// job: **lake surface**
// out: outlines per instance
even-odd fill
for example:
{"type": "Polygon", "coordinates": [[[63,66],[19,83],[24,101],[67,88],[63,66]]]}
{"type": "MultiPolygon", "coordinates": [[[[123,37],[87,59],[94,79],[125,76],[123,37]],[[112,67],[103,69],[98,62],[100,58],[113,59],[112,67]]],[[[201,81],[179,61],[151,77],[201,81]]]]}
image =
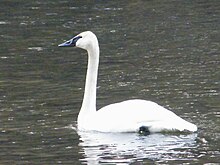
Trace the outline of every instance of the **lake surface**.
{"type": "Polygon", "coordinates": [[[1,44],[0,55],[0,164],[155,164],[218,164],[220,159],[220,85],[220,0],[206,0],[184,1],[171,0],[157,1],[69,1],[63,0],[45,1],[10,0],[0,2],[0,40],[1,44]],[[101,51],[97,92],[97,108],[116,102],[128,99],[137,98],[151,100],[171,110],[186,120],[196,124],[199,129],[197,133],[191,134],[153,134],[145,137],[134,133],[118,133],[76,132],[76,121],[83,97],[87,58],[86,52],[78,49],[60,49],[57,45],[79,33],[86,30],[92,30],[99,39],[101,51]]]}

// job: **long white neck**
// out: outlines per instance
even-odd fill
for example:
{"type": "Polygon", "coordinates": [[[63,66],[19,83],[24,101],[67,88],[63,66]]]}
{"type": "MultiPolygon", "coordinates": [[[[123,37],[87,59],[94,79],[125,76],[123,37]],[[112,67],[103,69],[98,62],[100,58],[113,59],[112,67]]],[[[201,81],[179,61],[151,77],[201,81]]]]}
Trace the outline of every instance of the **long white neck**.
{"type": "Polygon", "coordinates": [[[97,43],[95,42],[88,50],[87,48],[88,56],[88,62],[86,78],[85,89],[84,96],[81,109],[79,114],[78,117],[78,124],[83,123],[84,119],[89,116],[89,114],[96,112],[96,93],[97,79],[98,73],[99,55],[99,50],[98,41],[97,43]]]}

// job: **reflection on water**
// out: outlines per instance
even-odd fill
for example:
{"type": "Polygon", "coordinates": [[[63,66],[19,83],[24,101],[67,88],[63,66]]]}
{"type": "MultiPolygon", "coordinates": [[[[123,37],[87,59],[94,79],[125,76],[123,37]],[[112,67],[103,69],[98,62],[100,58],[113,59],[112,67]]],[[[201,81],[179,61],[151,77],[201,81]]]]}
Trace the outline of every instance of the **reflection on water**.
{"type": "Polygon", "coordinates": [[[58,0],[48,1],[7,0],[1,1],[0,10],[0,40],[1,44],[0,55],[0,164],[79,164],[83,162],[134,162],[170,164],[190,164],[193,160],[194,164],[218,163],[220,155],[219,143],[220,139],[220,104],[219,100],[220,44],[219,36],[220,30],[219,14],[220,0],[207,0],[183,1],[174,0],[132,1],[74,1],[58,0]],[[138,98],[152,100],[170,109],[183,118],[197,125],[199,129],[198,134],[186,135],[167,135],[155,134],[148,136],[139,136],[135,134],[109,134],[77,132],[66,127],[75,122],[81,105],[84,87],[85,73],[87,64],[86,52],[76,49],[61,49],[56,46],[65,39],[69,38],[85,30],[91,30],[98,36],[101,50],[98,83],[97,107],[99,108],[108,104],[132,98],[138,98]]]}
{"type": "Polygon", "coordinates": [[[172,135],[152,134],[148,136],[141,136],[134,133],[109,133],[87,132],[78,132],[81,141],[79,144],[82,148],[85,158],[80,160],[83,162],[87,162],[88,164],[109,163],[123,163],[127,164],[135,162],[142,162],[145,158],[145,163],[159,160],[161,161],[170,159],[177,160],[182,160],[187,159],[192,161],[195,159],[196,155],[190,151],[197,146],[195,139],[197,135],[195,134],[183,135],[172,135]]]}

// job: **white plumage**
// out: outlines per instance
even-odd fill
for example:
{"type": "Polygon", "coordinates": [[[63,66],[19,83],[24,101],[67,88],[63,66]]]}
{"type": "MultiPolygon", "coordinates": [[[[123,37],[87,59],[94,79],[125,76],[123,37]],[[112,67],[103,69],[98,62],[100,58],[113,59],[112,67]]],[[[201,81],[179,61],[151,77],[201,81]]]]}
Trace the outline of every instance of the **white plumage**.
{"type": "Polygon", "coordinates": [[[108,105],[104,107],[97,111],[96,108],[96,90],[98,70],[99,56],[99,46],[97,38],[94,33],[87,31],[81,33],[75,37],[59,45],[60,47],[75,46],[87,50],[88,54],[88,63],[85,90],[82,106],[78,116],[77,122],[79,130],[87,131],[89,130],[105,132],[138,132],[141,127],[146,128],[150,133],[167,131],[171,132],[176,131],[188,131],[193,132],[197,131],[197,126],[184,120],[172,112],[157,104],[151,101],[141,100],[137,99],[133,100],[129,100],[118,103],[108,105]]]}

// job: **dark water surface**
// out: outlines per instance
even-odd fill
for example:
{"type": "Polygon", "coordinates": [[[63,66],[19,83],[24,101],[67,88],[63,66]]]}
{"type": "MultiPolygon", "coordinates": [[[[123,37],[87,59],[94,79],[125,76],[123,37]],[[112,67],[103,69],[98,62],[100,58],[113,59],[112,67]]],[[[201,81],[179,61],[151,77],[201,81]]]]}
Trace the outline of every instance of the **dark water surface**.
{"type": "Polygon", "coordinates": [[[211,0],[179,1],[175,0],[153,1],[77,1],[56,0],[52,1],[2,0],[0,4],[0,40],[1,44],[0,55],[0,164],[109,164],[132,164],[155,164],[194,164],[219,163],[220,157],[220,101],[219,97],[220,65],[220,0],[211,0]],[[174,135],[154,134],[147,136],[140,136],[134,133],[120,134],[86,133],[78,132],[74,129],[76,120],[82,101],[87,61],[86,51],[76,49],[61,49],[56,46],[65,40],[85,30],[91,30],[98,36],[101,50],[98,84],[97,107],[99,108],[105,105],[127,99],[138,98],[152,100],[170,109],[183,118],[199,126],[198,134],[174,135]]]}

